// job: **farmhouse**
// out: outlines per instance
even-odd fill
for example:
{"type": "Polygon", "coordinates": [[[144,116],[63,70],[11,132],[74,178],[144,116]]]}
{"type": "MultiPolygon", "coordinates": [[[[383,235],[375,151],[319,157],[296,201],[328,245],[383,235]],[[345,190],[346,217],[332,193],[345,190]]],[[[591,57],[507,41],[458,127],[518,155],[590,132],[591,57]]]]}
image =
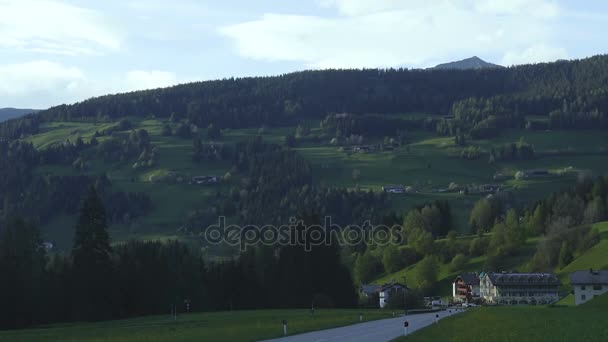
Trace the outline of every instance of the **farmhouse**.
{"type": "Polygon", "coordinates": [[[402,186],[383,186],[382,188],[384,192],[391,193],[404,193],[406,192],[404,187],[402,186]]]}
{"type": "Polygon", "coordinates": [[[380,285],[370,284],[362,284],[360,290],[360,295],[361,297],[366,299],[368,305],[376,306],[377,308],[378,302],[379,292],[381,288],[381,286],[380,285]]]}
{"type": "Polygon", "coordinates": [[[468,303],[480,298],[480,281],[479,276],[475,273],[465,273],[460,275],[454,280],[453,285],[453,296],[454,302],[466,302],[468,303]]]}
{"type": "Polygon", "coordinates": [[[500,273],[485,273],[480,276],[480,296],[489,304],[543,304],[552,303],[559,300],[559,287],[561,283],[559,279],[555,274],[549,273],[511,273],[504,272],[500,273]]]}
{"type": "Polygon", "coordinates": [[[192,178],[192,183],[200,185],[207,184],[216,184],[220,182],[221,181],[221,177],[217,176],[196,176],[192,178]]]}
{"type": "Polygon", "coordinates": [[[378,291],[379,293],[379,305],[381,309],[387,306],[389,302],[391,296],[393,296],[398,293],[404,293],[410,289],[407,286],[393,281],[393,282],[382,285],[378,291]]]}
{"type": "Polygon", "coordinates": [[[550,175],[549,171],[544,169],[534,169],[532,170],[527,170],[523,172],[524,174],[524,178],[531,178],[538,177],[542,177],[550,175]]]}
{"type": "Polygon", "coordinates": [[[589,270],[581,270],[575,272],[570,275],[570,282],[574,289],[575,301],[576,305],[582,304],[596,296],[600,295],[608,291],[608,270],[595,271],[591,269],[589,270]]]}

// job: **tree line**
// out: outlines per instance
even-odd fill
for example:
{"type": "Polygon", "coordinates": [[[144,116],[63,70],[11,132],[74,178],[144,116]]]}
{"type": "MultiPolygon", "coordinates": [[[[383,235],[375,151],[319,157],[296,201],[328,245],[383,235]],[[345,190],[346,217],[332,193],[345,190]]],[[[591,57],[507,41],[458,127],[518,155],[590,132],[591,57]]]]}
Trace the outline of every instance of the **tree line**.
{"type": "MultiPolygon", "coordinates": [[[[587,59],[502,68],[475,70],[423,70],[387,69],[304,71],[272,77],[255,77],[190,83],[167,88],[96,97],[73,105],[60,105],[33,115],[0,124],[0,138],[13,139],[38,132],[40,122],[77,120],[91,122],[107,122],[128,116],[185,119],[198,127],[207,127],[212,124],[220,128],[259,127],[264,124],[273,126],[293,124],[306,119],[322,119],[330,113],[352,113],[357,115],[370,113],[389,114],[421,112],[444,115],[453,114],[456,119],[454,124],[442,123],[440,132],[454,135],[456,126],[469,133],[474,139],[492,136],[499,130],[506,127],[525,127],[524,117],[528,115],[546,115],[557,110],[563,110],[563,102],[568,103],[567,115],[581,115],[587,127],[589,122],[605,121],[608,102],[606,79],[608,72],[608,56],[596,56],[587,59]]],[[[569,122],[556,113],[554,123],[562,125],[569,122]]]]}
{"type": "MultiPolygon", "coordinates": [[[[13,219],[0,230],[0,273],[3,277],[0,287],[0,299],[4,305],[0,315],[0,329],[20,328],[49,322],[107,320],[142,315],[193,311],[274,308],[321,307],[354,307],[357,297],[349,270],[343,265],[336,245],[316,246],[308,253],[303,246],[267,247],[256,247],[243,252],[238,258],[212,263],[206,261],[201,251],[176,241],[165,242],[135,241],[112,245],[107,230],[107,215],[102,201],[95,188],[90,187],[81,205],[75,231],[74,244],[69,254],[47,254],[36,226],[19,219],[13,219]]],[[[319,223],[318,214],[304,213],[298,216],[308,224],[319,223]]]]}

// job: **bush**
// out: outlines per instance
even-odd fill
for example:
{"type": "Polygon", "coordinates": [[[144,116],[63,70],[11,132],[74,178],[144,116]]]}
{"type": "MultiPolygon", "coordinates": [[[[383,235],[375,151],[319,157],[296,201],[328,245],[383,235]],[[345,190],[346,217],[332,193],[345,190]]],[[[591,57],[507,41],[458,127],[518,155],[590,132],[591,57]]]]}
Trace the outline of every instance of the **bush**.
{"type": "Polygon", "coordinates": [[[488,242],[487,238],[481,237],[477,237],[472,240],[471,241],[469,247],[469,255],[474,256],[481,256],[485,254],[487,250],[488,242]]]}
{"type": "Polygon", "coordinates": [[[462,270],[466,265],[468,262],[468,258],[463,254],[457,254],[453,259],[449,266],[450,271],[454,272],[462,270]]]}
{"type": "Polygon", "coordinates": [[[162,129],[161,131],[161,135],[164,136],[170,136],[172,135],[172,131],[170,126],[169,124],[165,124],[162,129]]]}
{"type": "Polygon", "coordinates": [[[418,291],[414,289],[411,289],[406,291],[394,293],[390,296],[387,304],[387,308],[391,309],[400,310],[408,310],[420,308],[424,307],[424,300],[422,294],[418,291]]]}
{"type": "Polygon", "coordinates": [[[421,261],[417,265],[415,270],[416,274],[417,288],[426,293],[430,292],[434,287],[436,285],[439,272],[439,265],[436,257],[432,256],[427,256],[421,261]]]}
{"type": "Polygon", "coordinates": [[[392,273],[400,269],[401,267],[398,248],[394,245],[390,245],[385,248],[383,254],[383,265],[386,272],[392,273]]]}

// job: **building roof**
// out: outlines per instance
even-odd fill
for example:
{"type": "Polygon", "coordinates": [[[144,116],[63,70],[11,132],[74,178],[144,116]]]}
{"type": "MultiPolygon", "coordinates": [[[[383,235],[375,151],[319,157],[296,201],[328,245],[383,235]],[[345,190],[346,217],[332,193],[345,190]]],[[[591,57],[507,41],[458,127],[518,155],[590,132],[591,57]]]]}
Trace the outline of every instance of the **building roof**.
{"type": "Polygon", "coordinates": [[[391,288],[397,286],[407,289],[408,288],[406,285],[395,282],[390,282],[392,283],[383,284],[379,290],[381,292],[391,288]]]}
{"type": "Polygon", "coordinates": [[[463,273],[457,277],[455,281],[457,281],[459,278],[462,279],[465,284],[470,285],[480,285],[480,279],[478,275],[474,273],[463,273]]]}
{"type": "Polygon", "coordinates": [[[555,274],[551,273],[487,273],[487,275],[495,286],[508,285],[560,285],[561,283],[559,279],[555,274]]]}
{"type": "Polygon", "coordinates": [[[570,276],[570,283],[573,284],[585,285],[604,284],[608,284],[608,270],[581,270],[573,272],[570,276]]]}
{"type": "Polygon", "coordinates": [[[363,293],[370,294],[376,293],[380,290],[381,286],[380,285],[370,284],[362,284],[361,286],[361,290],[363,293]]]}

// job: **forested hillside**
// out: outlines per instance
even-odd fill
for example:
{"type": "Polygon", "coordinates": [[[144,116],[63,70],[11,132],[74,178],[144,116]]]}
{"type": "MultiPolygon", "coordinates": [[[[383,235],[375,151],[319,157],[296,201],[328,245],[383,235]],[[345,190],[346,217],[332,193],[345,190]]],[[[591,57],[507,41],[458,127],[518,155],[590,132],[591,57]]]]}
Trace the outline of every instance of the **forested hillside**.
{"type": "MultiPolygon", "coordinates": [[[[606,125],[608,70],[608,56],[597,56],[588,59],[493,69],[471,70],[422,70],[388,69],[307,71],[272,77],[260,77],[200,82],[159,89],[98,97],[69,106],[63,105],[51,108],[40,113],[35,121],[59,121],[72,120],[105,121],[129,115],[143,117],[153,115],[160,118],[176,117],[187,120],[203,128],[212,123],[223,128],[292,124],[303,119],[320,119],[330,113],[396,113],[421,112],[446,115],[453,114],[457,116],[457,124],[469,128],[503,128],[507,126],[524,127],[524,115],[548,115],[555,111],[554,125],[565,125],[564,120],[577,121],[578,116],[584,119],[583,125],[598,124],[606,125]]],[[[7,138],[36,132],[37,123],[28,123],[28,118],[20,123],[10,122],[0,126],[0,136],[7,138]]]]}
{"type": "Polygon", "coordinates": [[[191,300],[194,310],[307,307],[313,302],[344,307],[357,305],[355,288],[362,283],[397,279],[418,290],[415,294],[442,292],[449,277],[460,271],[523,269],[547,272],[564,269],[590,248],[601,249],[602,232],[591,224],[608,219],[607,191],[608,185],[608,55],[581,60],[480,70],[331,70],[298,72],[281,76],[218,80],[95,98],[72,105],[63,105],[0,124],[0,270],[16,280],[0,284],[15,312],[3,312],[3,328],[55,321],[116,318],[165,312],[169,306],[191,300]],[[315,225],[327,222],[341,233],[353,226],[381,225],[393,240],[390,245],[367,240],[345,240],[307,253],[301,244],[286,246],[260,242],[246,246],[208,239],[207,233],[218,225],[288,225],[300,219],[315,225]],[[36,308],[35,317],[18,310],[20,300],[36,308]],[[74,291],[81,280],[85,287],[98,288],[97,294],[74,291]],[[95,312],[78,304],[94,301],[95,312]],[[108,305],[109,294],[119,299],[108,305]],[[89,270],[101,267],[99,275],[89,270]]]}

